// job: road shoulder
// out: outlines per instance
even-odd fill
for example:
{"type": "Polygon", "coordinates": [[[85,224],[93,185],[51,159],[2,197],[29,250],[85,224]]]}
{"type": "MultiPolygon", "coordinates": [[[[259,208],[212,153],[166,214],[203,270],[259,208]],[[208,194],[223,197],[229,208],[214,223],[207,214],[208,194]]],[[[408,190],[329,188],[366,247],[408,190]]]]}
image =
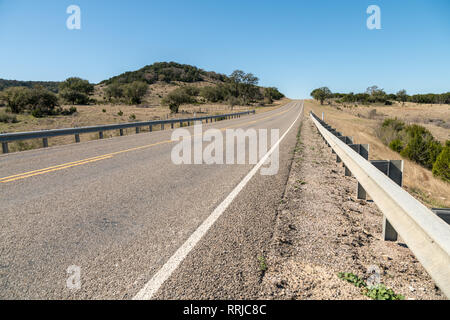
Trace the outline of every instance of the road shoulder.
{"type": "Polygon", "coordinates": [[[344,168],[335,162],[336,157],[321,139],[310,119],[304,119],[300,139],[297,144],[284,198],[278,208],[275,229],[267,259],[267,269],[262,281],[260,298],[269,299],[367,299],[356,286],[341,279],[336,275],[340,272],[352,273],[365,280],[371,275],[369,270],[374,269],[380,273],[380,279],[382,283],[407,299],[443,299],[444,297],[412,253],[402,242],[386,242],[381,240],[382,226],[382,215],[374,203],[355,199],[356,181],[353,177],[344,177],[344,168]]]}

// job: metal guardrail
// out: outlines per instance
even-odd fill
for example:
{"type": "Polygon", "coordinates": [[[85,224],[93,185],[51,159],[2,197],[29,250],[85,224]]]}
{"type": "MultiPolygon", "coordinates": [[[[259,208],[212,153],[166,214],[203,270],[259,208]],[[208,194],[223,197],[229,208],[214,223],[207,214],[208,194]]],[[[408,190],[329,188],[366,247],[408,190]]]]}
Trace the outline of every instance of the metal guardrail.
{"type": "Polygon", "coordinates": [[[328,125],[311,112],[310,116],[319,131],[326,141],[371,197],[423,266],[446,296],[450,299],[450,226],[388,177],[337,137],[327,129],[328,125]]]}
{"type": "Polygon", "coordinates": [[[46,130],[38,131],[22,132],[8,133],[0,134],[0,141],[3,153],[8,153],[8,142],[32,139],[43,139],[43,147],[48,147],[48,138],[52,137],[68,135],[75,135],[75,141],[76,143],[80,142],[80,134],[85,133],[99,132],[99,138],[102,139],[104,131],[115,130],[120,130],[120,135],[123,136],[123,129],[132,128],[136,128],[136,133],[139,133],[141,127],[149,126],[150,133],[155,125],[161,125],[161,129],[163,130],[165,124],[170,124],[172,129],[175,123],[180,123],[180,127],[184,122],[189,126],[191,122],[205,120],[206,123],[216,121],[222,119],[227,119],[238,118],[243,115],[255,114],[255,110],[242,112],[210,116],[187,118],[181,118],[173,119],[138,122],[133,122],[117,124],[93,126],[46,130]]]}

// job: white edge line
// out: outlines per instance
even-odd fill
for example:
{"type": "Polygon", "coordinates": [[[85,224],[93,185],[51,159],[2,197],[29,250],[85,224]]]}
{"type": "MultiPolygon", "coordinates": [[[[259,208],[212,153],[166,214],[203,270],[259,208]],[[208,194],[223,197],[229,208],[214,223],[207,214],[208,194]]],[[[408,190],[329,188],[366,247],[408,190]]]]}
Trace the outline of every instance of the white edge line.
{"type": "Polygon", "coordinates": [[[301,111],[297,117],[283,135],[261,159],[244,178],[204,221],[185,242],[169,259],[133,298],[133,300],[150,300],[163,284],[178,267],[185,258],[207,232],[215,222],[222,214],[265,162],[277,147],[298,120],[302,113],[301,111]]]}

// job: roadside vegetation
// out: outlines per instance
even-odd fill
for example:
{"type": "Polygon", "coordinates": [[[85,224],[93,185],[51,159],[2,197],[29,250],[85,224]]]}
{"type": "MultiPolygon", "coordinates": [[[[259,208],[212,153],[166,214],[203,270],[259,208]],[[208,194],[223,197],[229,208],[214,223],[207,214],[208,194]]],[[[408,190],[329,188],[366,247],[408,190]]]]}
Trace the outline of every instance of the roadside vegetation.
{"type": "MultiPolygon", "coordinates": [[[[412,123],[404,121],[395,117],[385,117],[377,110],[383,110],[382,106],[391,106],[397,103],[397,108],[402,109],[411,103],[419,104],[429,104],[431,109],[435,105],[450,105],[450,92],[439,94],[422,94],[408,95],[405,90],[401,90],[394,94],[388,94],[377,86],[372,86],[367,89],[365,93],[332,93],[330,89],[326,87],[316,89],[311,92],[311,96],[322,105],[326,104],[334,106],[339,110],[356,108],[359,104],[363,106],[374,105],[381,106],[377,109],[371,109],[368,113],[367,118],[376,120],[383,119],[377,126],[376,133],[379,139],[392,150],[401,154],[404,158],[409,159],[427,169],[432,171],[433,175],[440,178],[446,182],[450,182],[450,168],[448,131],[449,125],[442,119],[430,119],[428,123],[432,121],[435,125],[444,129],[443,134],[444,140],[439,141],[425,126],[416,123],[412,123]]],[[[421,122],[427,123],[424,119],[420,119],[421,122]]],[[[358,117],[363,117],[359,112],[358,117]]]]}
{"type": "Polygon", "coordinates": [[[446,141],[445,146],[435,139],[429,130],[422,126],[415,124],[406,124],[402,121],[395,118],[388,118],[381,123],[377,132],[381,141],[391,149],[399,153],[404,157],[409,159],[432,171],[434,175],[439,177],[445,181],[450,182],[450,140],[446,141]]]}
{"type": "Polygon", "coordinates": [[[339,278],[352,284],[356,287],[361,289],[361,294],[362,294],[374,300],[404,300],[404,296],[396,293],[391,289],[386,287],[385,285],[381,283],[377,285],[373,286],[369,286],[365,281],[356,275],[352,273],[342,272],[337,274],[339,278]]]}
{"type": "MultiPolygon", "coordinates": [[[[331,125],[347,135],[352,137],[356,143],[370,143],[370,159],[376,160],[383,159],[389,160],[402,158],[405,162],[403,177],[404,189],[428,207],[439,207],[443,208],[450,207],[450,184],[448,180],[449,156],[450,151],[447,142],[450,138],[450,105],[440,104],[420,104],[408,102],[404,105],[398,102],[390,106],[382,104],[342,106],[331,99],[321,106],[320,101],[312,100],[305,101],[305,112],[313,111],[320,116],[324,111],[326,121],[331,125]],[[423,129],[396,130],[391,130],[389,125],[382,128],[383,123],[388,119],[398,120],[404,124],[403,128],[408,126],[417,125],[426,129],[429,133],[423,129]],[[422,162],[428,162],[428,165],[423,165],[416,161],[409,158],[406,154],[418,155],[422,162]],[[402,156],[399,146],[403,149],[407,147],[411,138],[421,132],[421,137],[415,138],[402,156]],[[398,134],[402,143],[394,142],[389,146],[398,134]],[[418,148],[417,141],[421,141],[422,146],[418,148]],[[438,153],[440,148],[437,143],[441,144],[442,150],[438,153]]],[[[400,129],[389,120],[393,128],[400,129]]]]}
{"type": "Polygon", "coordinates": [[[366,92],[362,93],[334,93],[327,87],[323,87],[315,89],[311,92],[311,96],[322,104],[328,100],[332,100],[337,104],[354,103],[366,105],[377,103],[380,103],[386,105],[391,105],[396,102],[404,103],[409,102],[423,104],[450,104],[450,92],[439,94],[435,94],[431,93],[427,94],[420,94],[408,95],[406,90],[401,90],[396,93],[387,93],[382,89],[377,86],[372,86],[367,88],[366,92]]]}

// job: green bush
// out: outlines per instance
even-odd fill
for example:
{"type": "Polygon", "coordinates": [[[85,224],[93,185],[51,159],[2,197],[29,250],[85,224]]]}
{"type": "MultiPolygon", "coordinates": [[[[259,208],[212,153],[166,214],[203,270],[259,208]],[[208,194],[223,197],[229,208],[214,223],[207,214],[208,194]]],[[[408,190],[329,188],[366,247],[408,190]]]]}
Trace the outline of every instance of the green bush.
{"type": "Polygon", "coordinates": [[[447,140],[445,147],[444,147],[434,163],[432,171],[434,175],[439,177],[443,179],[444,181],[449,182],[450,182],[450,140],[447,140]]]}
{"type": "Polygon", "coordinates": [[[17,123],[18,121],[16,115],[11,115],[7,113],[1,112],[0,115],[0,122],[7,123],[17,123]]]}
{"type": "Polygon", "coordinates": [[[144,82],[140,81],[135,81],[131,83],[124,86],[124,94],[128,99],[129,103],[134,104],[140,104],[148,89],[148,85],[144,82]]]}
{"type": "Polygon", "coordinates": [[[401,140],[397,138],[397,139],[392,140],[389,145],[390,148],[395,151],[399,153],[401,152],[403,148],[403,144],[401,140]]]}
{"type": "Polygon", "coordinates": [[[162,104],[167,105],[168,105],[172,113],[178,113],[179,107],[180,105],[185,104],[192,103],[196,100],[188,94],[184,88],[177,88],[171,92],[162,100],[162,104]]]}
{"type": "Polygon", "coordinates": [[[72,77],[67,79],[59,85],[59,93],[60,97],[72,104],[89,104],[89,95],[93,93],[95,87],[87,81],[76,77],[72,77]]]}
{"type": "Polygon", "coordinates": [[[62,115],[71,115],[77,112],[77,108],[72,106],[73,107],[71,107],[68,109],[63,109],[61,112],[62,115]]]}
{"type": "Polygon", "coordinates": [[[381,140],[393,150],[400,153],[403,156],[411,160],[412,160],[426,168],[431,169],[442,151],[443,147],[441,143],[434,138],[430,131],[424,127],[415,124],[411,125],[405,125],[405,123],[397,119],[386,119],[381,125],[379,129],[378,135],[381,140]]]}

